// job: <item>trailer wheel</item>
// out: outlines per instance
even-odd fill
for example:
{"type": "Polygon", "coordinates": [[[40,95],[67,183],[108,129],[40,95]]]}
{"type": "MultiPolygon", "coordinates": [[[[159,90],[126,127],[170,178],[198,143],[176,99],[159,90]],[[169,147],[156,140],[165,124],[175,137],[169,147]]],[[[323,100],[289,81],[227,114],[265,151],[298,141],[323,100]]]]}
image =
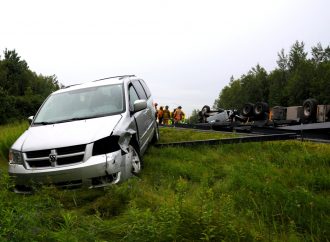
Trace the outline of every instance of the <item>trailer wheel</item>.
{"type": "Polygon", "coordinates": [[[201,123],[205,123],[208,121],[206,120],[207,118],[202,111],[199,111],[198,114],[198,122],[201,123]]]}
{"type": "Polygon", "coordinates": [[[202,110],[201,110],[203,114],[211,112],[210,111],[210,107],[208,105],[204,105],[206,106],[203,106],[202,110]]]}
{"type": "Polygon", "coordinates": [[[254,106],[254,114],[257,116],[262,116],[264,114],[269,112],[269,107],[267,103],[265,102],[257,102],[254,106]]]}
{"type": "Polygon", "coordinates": [[[316,99],[308,99],[303,102],[303,111],[304,119],[308,121],[311,121],[316,119],[317,105],[318,103],[316,99]]]}
{"type": "Polygon", "coordinates": [[[246,103],[243,107],[242,112],[243,116],[249,117],[253,115],[253,110],[254,104],[252,103],[246,103]]]}

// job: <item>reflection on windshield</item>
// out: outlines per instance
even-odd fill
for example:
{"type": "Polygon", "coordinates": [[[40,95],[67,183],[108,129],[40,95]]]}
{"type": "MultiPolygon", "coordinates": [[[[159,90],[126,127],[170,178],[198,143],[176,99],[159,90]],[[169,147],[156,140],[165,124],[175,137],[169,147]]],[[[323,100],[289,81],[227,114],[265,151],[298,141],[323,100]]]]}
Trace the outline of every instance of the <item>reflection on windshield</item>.
{"type": "Polygon", "coordinates": [[[63,122],[111,115],[120,113],[124,111],[123,88],[122,84],[118,84],[114,85],[111,85],[96,87],[82,89],[51,95],[44,104],[42,108],[35,119],[34,124],[45,124],[63,122]]]}

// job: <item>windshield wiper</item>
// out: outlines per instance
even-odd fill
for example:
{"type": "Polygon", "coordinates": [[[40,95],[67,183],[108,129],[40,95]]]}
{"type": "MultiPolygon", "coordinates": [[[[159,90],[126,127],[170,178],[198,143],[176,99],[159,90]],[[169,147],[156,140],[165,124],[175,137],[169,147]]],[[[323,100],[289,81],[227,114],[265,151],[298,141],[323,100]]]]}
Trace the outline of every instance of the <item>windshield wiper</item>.
{"type": "Polygon", "coordinates": [[[44,122],[36,122],[32,123],[35,125],[35,124],[39,125],[37,124],[44,125],[54,124],[54,122],[48,122],[42,121],[44,122]]]}
{"type": "Polygon", "coordinates": [[[44,125],[55,124],[68,122],[75,121],[90,119],[95,118],[106,116],[108,116],[103,114],[101,115],[86,116],[82,117],[76,117],[68,119],[61,120],[57,121],[49,122],[36,122],[32,124],[39,124],[44,125]]]}
{"type": "Polygon", "coordinates": [[[85,117],[76,117],[68,119],[57,121],[53,123],[61,123],[75,121],[88,119],[95,118],[95,116],[87,116],[85,117]]]}

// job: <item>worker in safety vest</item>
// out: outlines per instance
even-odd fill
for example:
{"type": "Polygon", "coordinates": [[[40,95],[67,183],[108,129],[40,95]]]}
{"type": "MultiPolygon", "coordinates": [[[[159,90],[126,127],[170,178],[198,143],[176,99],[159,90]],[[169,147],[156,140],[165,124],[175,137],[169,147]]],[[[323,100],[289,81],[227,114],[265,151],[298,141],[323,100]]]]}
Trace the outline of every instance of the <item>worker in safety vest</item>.
{"type": "Polygon", "coordinates": [[[168,125],[169,124],[169,120],[171,117],[170,110],[169,112],[169,107],[167,106],[165,106],[165,110],[163,112],[163,121],[165,125],[168,125]]]}
{"type": "Polygon", "coordinates": [[[163,108],[162,105],[158,111],[158,120],[159,124],[162,124],[163,122],[163,108]]]}
{"type": "Polygon", "coordinates": [[[158,115],[158,107],[157,109],[158,104],[156,103],[154,103],[155,113],[155,117],[157,121],[158,115]]]}
{"type": "Polygon", "coordinates": [[[175,110],[174,115],[174,120],[175,124],[180,122],[185,114],[184,113],[182,110],[182,107],[180,106],[175,110]]]}

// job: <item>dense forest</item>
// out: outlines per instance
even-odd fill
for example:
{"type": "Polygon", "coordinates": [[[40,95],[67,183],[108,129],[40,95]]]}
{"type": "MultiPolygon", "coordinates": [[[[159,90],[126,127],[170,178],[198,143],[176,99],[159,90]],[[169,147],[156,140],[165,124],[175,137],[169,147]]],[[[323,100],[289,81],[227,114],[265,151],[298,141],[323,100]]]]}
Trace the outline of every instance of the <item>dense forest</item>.
{"type": "Polygon", "coordinates": [[[231,78],[230,83],[220,91],[219,98],[215,100],[214,109],[225,108],[233,108],[240,109],[245,103],[250,102],[254,103],[260,101],[269,103],[270,107],[275,106],[287,106],[302,105],[303,101],[309,98],[316,98],[320,104],[330,104],[330,48],[328,44],[324,49],[320,43],[311,48],[310,56],[305,50],[303,42],[295,41],[287,55],[283,48],[278,54],[277,67],[268,73],[264,68],[258,65],[237,79],[231,78]]]}
{"type": "Polygon", "coordinates": [[[29,69],[27,62],[21,58],[15,50],[6,50],[3,52],[3,56],[0,55],[0,124],[11,122],[9,121],[24,119],[35,114],[45,98],[52,92],[60,88],[60,84],[55,75],[49,76],[44,76],[40,74],[39,75],[29,69]]]}

